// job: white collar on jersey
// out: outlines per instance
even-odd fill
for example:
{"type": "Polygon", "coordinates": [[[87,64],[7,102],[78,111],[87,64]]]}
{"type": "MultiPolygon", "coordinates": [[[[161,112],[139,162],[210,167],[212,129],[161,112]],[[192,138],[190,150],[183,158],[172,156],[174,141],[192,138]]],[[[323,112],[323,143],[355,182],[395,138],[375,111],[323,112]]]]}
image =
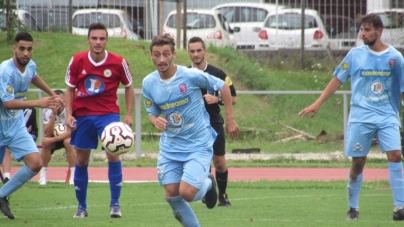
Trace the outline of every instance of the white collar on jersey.
{"type": "Polygon", "coordinates": [[[101,61],[97,63],[98,62],[96,62],[91,58],[90,51],[88,53],[88,58],[91,63],[95,66],[97,66],[101,65],[105,62],[108,57],[108,53],[105,49],[105,58],[101,61]]]}
{"type": "MultiPolygon", "coordinates": [[[[205,61],[206,65],[205,63],[205,68],[202,70],[205,71],[207,69],[208,63],[209,62],[205,61]]],[[[194,64],[193,63],[191,64],[192,68],[195,68],[197,67],[194,67],[194,64]]],[[[199,68],[197,68],[197,69],[198,69],[199,68]]]]}

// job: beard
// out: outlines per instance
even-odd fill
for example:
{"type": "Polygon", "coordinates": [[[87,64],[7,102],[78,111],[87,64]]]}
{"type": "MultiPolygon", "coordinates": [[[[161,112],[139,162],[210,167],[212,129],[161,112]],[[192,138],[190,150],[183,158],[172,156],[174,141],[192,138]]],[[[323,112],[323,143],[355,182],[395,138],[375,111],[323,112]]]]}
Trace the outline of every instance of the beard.
{"type": "Polygon", "coordinates": [[[376,37],[374,40],[366,42],[364,42],[365,45],[372,46],[374,45],[377,39],[376,37]]]}
{"type": "Polygon", "coordinates": [[[26,66],[29,62],[29,59],[27,62],[23,62],[18,58],[16,58],[17,62],[22,66],[26,66]]]}

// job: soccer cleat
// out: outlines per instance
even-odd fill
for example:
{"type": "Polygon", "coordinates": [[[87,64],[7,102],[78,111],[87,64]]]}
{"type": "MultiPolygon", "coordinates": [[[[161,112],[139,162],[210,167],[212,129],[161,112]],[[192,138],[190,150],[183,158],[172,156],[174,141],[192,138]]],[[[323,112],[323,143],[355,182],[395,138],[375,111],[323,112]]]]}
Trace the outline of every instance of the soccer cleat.
{"type": "Polygon", "coordinates": [[[402,207],[401,209],[399,209],[393,213],[393,220],[397,221],[401,221],[404,220],[404,211],[402,207]]]}
{"type": "Polygon", "coordinates": [[[205,197],[205,203],[208,209],[210,209],[214,208],[218,199],[217,197],[216,187],[216,183],[213,174],[210,173],[208,177],[211,179],[212,183],[211,187],[206,193],[204,199],[205,197]]]}
{"type": "Polygon", "coordinates": [[[358,220],[359,212],[358,210],[354,208],[350,208],[348,212],[347,213],[346,220],[358,220]]]}
{"type": "Polygon", "coordinates": [[[40,185],[46,185],[47,183],[47,181],[45,177],[40,177],[39,181],[38,181],[40,185]]]}
{"type": "Polygon", "coordinates": [[[219,195],[218,200],[218,206],[222,206],[227,207],[231,206],[231,202],[230,204],[227,194],[226,193],[222,195],[219,195]]]}
{"type": "Polygon", "coordinates": [[[6,176],[3,180],[3,184],[6,184],[10,179],[7,177],[6,176]]]}
{"type": "Polygon", "coordinates": [[[12,214],[10,209],[9,206],[9,202],[7,198],[5,197],[1,198],[0,199],[0,212],[2,213],[10,219],[14,219],[14,215],[12,214]]]}
{"type": "Polygon", "coordinates": [[[88,213],[87,209],[80,206],[79,206],[76,213],[73,217],[74,218],[81,218],[88,217],[88,213]]]}
{"type": "Polygon", "coordinates": [[[113,218],[121,218],[120,206],[118,205],[110,205],[110,217],[113,218]]]}

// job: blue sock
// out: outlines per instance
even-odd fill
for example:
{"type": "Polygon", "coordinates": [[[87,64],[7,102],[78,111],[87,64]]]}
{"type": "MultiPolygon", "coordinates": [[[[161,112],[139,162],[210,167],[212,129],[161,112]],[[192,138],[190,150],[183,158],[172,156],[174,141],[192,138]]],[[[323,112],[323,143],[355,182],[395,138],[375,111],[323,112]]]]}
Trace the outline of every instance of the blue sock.
{"type": "Polygon", "coordinates": [[[389,178],[390,186],[392,190],[393,198],[395,207],[404,205],[404,185],[403,174],[402,169],[403,171],[402,163],[400,162],[389,162],[388,164],[389,174],[389,178]]]}
{"type": "Polygon", "coordinates": [[[172,208],[174,217],[180,222],[182,226],[187,227],[198,227],[200,226],[198,221],[194,212],[187,202],[180,196],[175,196],[177,197],[166,197],[166,200],[172,208]]]}
{"type": "Polygon", "coordinates": [[[201,188],[198,191],[192,201],[192,202],[195,201],[201,200],[205,195],[208,189],[209,190],[211,188],[212,184],[212,180],[208,177],[205,181],[201,188]]]}
{"type": "Polygon", "coordinates": [[[357,209],[359,208],[358,203],[361,186],[363,177],[363,173],[361,173],[361,174],[357,176],[356,180],[353,180],[349,173],[348,180],[347,190],[348,198],[348,204],[350,208],[354,208],[357,209]]]}
{"type": "Polygon", "coordinates": [[[108,176],[110,184],[111,200],[111,205],[119,205],[119,199],[121,194],[122,184],[122,166],[121,161],[117,161],[119,162],[109,162],[108,165],[109,165],[108,172],[108,176]]]}
{"type": "Polygon", "coordinates": [[[25,164],[23,167],[19,169],[16,173],[5,185],[0,188],[0,197],[5,197],[10,195],[18,189],[25,183],[28,181],[38,173],[31,171],[25,164]]]}
{"type": "Polygon", "coordinates": [[[87,195],[88,181],[88,165],[84,166],[78,166],[77,163],[75,168],[74,175],[74,182],[76,197],[78,201],[80,207],[85,208],[87,208],[86,199],[87,195]]]}

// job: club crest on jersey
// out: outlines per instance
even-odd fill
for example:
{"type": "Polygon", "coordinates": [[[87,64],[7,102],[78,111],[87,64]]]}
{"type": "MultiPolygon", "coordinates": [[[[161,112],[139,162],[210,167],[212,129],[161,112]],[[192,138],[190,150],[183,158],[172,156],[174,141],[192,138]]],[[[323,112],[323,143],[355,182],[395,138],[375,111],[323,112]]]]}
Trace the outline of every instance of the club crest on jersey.
{"type": "Polygon", "coordinates": [[[112,73],[110,69],[106,69],[105,71],[104,69],[104,76],[108,78],[109,77],[113,74],[112,73]]]}
{"type": "Polygon", "coordinates": [[[384,89],[383,84],[378,81],[373,82],[370,86],[370,92],[376,95],[378,95],[382,93],[383,93],[384,89]]]}
{"type": "Polygon", "coordinates": [[[182,125],[183,120],[181,115],[177,112],[173,112],[168,115],[168,119],[171,125],[178,126],[182,125]]]}
{"type": "Polygon", "coordinates": [[[87,93],[90,95],[97,95],[104,92],[105,88],[105,84],[104,83],[99,77],[95,76],[92,75],[92,76],[87,77],[84,84],[85,84],[85,88],[87,93]]]}
{"type": "Polygon", "coordinates": [[[393,68],[395,64],[395,60],[394,59],[390,59],[389,61],[389,65],[392,69],[393,68]]]}
{"type": "Polygon", "coordinates": [[[6,89],[8,94],[13,94],[14,90],[13,87],[9,86],[8,85],[6,89]]]}
{"type": "Polygon", "coordinates": [[[187,92],[187,85],[184,83],[183,83],[179,85],[179,88],[181,93],[184,94],[187,92]]]}

